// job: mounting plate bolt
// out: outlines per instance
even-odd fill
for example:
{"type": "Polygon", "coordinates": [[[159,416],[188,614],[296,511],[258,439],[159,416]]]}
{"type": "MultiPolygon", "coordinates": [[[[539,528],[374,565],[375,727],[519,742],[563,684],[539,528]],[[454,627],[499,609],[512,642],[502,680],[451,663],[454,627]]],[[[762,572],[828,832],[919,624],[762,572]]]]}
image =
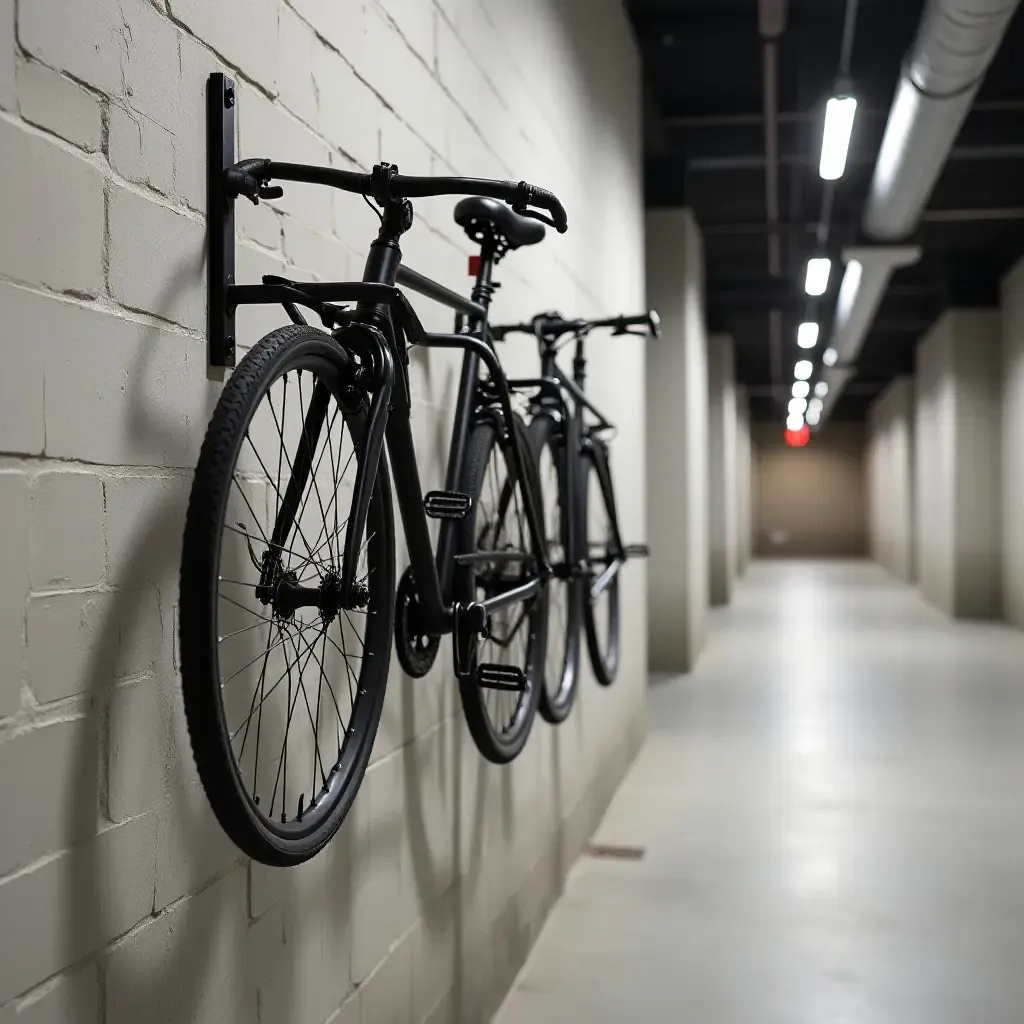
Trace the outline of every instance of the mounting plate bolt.
{"type": "Polygon", "coordinates": [[[233,85],[229,85],[225,90],[225,105],[230,108],[234,106],[235,100],[235,93],[233,85]]]}

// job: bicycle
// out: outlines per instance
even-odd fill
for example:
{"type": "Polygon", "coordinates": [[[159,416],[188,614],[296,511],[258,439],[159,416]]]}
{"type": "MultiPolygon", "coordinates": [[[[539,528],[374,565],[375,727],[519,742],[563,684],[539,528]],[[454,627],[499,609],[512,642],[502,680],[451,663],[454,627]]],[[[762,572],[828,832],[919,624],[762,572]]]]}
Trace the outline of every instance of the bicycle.
{"type": "Polygon", "coordinates": [[[505,763],[522,751],[537,709],[547,631],[546,584],[550,576],[541,527],[539,482],[525,423],[512,410],[508,383],[486,333],[493,267],[508,251],[541,241],[545,222],[565,232],[565,213],[555,195],[528,184],[453,177],[409,177],[382,163],[368,174],[263,159],[233,160],[233,83],[213,74],[208,91],[210,346],[227,363],[234,358],[234,312],[241,303],[282,303],[293,324],[270,332],[249,351],[223,388],[199,455],[185,522],[180,580],[179,628],[184,706],[195,762],[211,806],[229,837],[250,857],[271,865],[298,864],[320,851],[344,821],[366,770],[384,702],[393,633],[400,660],[413,677],[430,671],[444,634],[453,634],[453,659],[467,724],[484,756],[505,763]],[[360,282],[308,283],[267,276],[259,286],[233,283],[233,203],[241,195],[255,202],[282,196],[281,181],[320,184],[362,196],[381,218],[360,282]],[[422,494],[410,418],[408,346],[464,349],[444,490],[422,494]],[[400,239],[413,223],[412,197],[461,194],[454,218],[481,247],[471,300],[401,265],[400,239]],[[399,284],[457,310],[454,334],[427,334],[399,284]],[[390,463],[411,562],[396,589],[390,463]],[[326,330],[307,324],[298,307],[314,310],[326,330]],[[431,518],[441,520],[436,553],[427,526],[431,518]]]}
{"type": "Polygon", "coordinates": [[[587,337],[593,329],[612,328],[615,335],[660,336],[658,313],[653,310],[641,315],[613,317],[599,320],[564,320],[557,312],[536,315],[530,323],[488,327],[492,337],[499,341],[511,333],[528,333],[537,339],[541,361],[541,378],[509,381],[514,388],[533,387],[530,432],[539,463],[544,508],[547,555],[554,575],[549,588],[549,616],[559,617],[559,628],[549,630],[549,640],[562,638],[561,648],[549,643],[539,710],[546,721],[557,725],[569,715],[577,689],[582,625],[594,674],[601,685],[610,686],[618,672],[620,655],[618,573],[628,559],[648,555],[646,545],[624,544],[621,539],[606,435],[616,428],[585,395],[587,337]],[[559,368],[556,357],[567,334],[576,342],[572,377],[559,368]],[[646,326],[645,332],[630,330],[636,326],[646,326]],[[586,423],[587,412],[597,421],[586,423]]]}

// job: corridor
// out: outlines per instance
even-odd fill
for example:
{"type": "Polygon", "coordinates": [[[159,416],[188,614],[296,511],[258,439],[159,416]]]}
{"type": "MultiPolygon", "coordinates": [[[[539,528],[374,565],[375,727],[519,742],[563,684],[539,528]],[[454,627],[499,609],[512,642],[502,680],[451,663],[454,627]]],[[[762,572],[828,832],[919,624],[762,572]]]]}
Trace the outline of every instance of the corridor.
{"type": "Polygon", "coordinates": [[[753,564],[729,609],[714,613],[706,652],[692,676],[652,683],[648,742],[595,837],[595,844],[644,848],[642,860],[583,857],[497,1019],[498,1024],[613,1022],[740,1024],[1004,1024],[1024,1017],[1024,635],[999,625],[952,623],[874,565],[858,562],[761,562],[753,564]]]}

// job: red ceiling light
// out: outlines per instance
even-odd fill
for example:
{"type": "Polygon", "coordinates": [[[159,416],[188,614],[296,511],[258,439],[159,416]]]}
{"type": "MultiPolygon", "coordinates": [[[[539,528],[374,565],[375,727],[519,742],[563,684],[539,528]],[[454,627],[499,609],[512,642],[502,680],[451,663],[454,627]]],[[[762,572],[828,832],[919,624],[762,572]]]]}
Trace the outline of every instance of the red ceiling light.
{"type": "Polygon", "coordinates": [[[810,428],[805,424],[798,430],[785,429],[784,436],[787,445],[791,447],[801,447],[807,445],[810,437],[810,428]]]}

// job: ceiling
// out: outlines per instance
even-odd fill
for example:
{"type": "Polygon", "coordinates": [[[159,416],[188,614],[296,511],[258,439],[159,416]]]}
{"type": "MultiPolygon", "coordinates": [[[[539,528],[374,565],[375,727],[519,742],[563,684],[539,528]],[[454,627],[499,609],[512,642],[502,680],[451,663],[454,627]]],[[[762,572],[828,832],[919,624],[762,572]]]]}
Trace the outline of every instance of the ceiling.
{"type": "MultiPolygon", "coordinates": [[[[798,322],[816,318],[826,338],[841,275],[841,248],[859,242],[862,211],[903,58],[912,43],[924,0],[858,0],[848,68],[858,108],[846,171],[833,189],[819,178],[818,167],[825,101],[835,93],[848,0],[789,0],[786,27],[777,44],[778,159],[776,228],[769,231],[769,164],[766,160],[765,73],[758,0],[627,0],[645,63],[646,202],[649,207],[688,206],[702,226],[706,255],[709,328],[734,336],[738,377],[749,387],[754,418],[782,422],[794,362],[800,357],[795,340],[798,322]],[[828,294],[812,301],[802,291],[806,260],[813,255],[831,255],[834,264],[828,294]],[[770,272],[772,238],[777,237],[777,275],[770,272]]],[[[832,419],[862,419],[875,396],[896,375],[913,371],[915,344],[948,305],[995,305],[1000,277],[1024,251],[1024,15],[1018,11],[935,188],[914,240],[923,246],[923,260],[893,277],[857,362],[857,372],[832,412],[832,419]]]]}

